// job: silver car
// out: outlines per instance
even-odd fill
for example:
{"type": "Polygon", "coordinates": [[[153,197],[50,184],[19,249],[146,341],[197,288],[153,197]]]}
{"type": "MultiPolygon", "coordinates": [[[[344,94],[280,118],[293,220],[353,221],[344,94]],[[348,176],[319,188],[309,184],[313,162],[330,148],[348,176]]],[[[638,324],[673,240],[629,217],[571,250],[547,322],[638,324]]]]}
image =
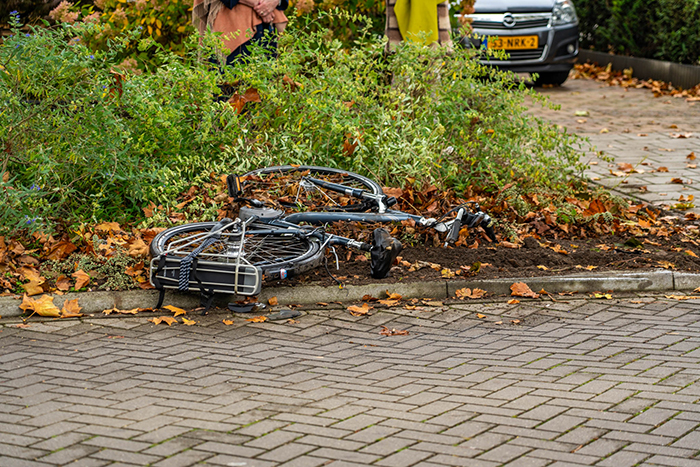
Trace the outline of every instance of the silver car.
{"type": "Polygon", "coordinates": [[[573,2],[569,0],[477,0],[475,4],[475,12],[467,16],[471,21],[474,34],[461,39],[462,45],[483,49],[504,50],[509,57],[503,59],[483,54],[481,58],[482,62],[515,72],[535,73],[539,75],[534,81],[536,85],[549,84],[561,85],[565,82],[579,52],[579,39],[578,20],[573,2]]]}

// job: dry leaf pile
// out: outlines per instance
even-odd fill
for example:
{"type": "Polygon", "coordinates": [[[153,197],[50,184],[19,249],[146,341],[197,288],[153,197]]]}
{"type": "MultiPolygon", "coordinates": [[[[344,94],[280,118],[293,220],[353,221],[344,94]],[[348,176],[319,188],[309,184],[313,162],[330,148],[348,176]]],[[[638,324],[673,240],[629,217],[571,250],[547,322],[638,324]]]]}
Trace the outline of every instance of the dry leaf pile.
{"type": "Polygon", "coordinates": [[[575,64],[572,79],[595,79],[596,81],[605,82],[612,86],[621,86],[627,88],[642,88],[651,90],[656,97],[667,95],[679,98],[683,98],[690,102],[695,102],[700,101],[700,84],[687,90],[675,87],[671,84],[656,80],[641,80],[632,76],[633,70],[627,69],[620,71],[613,71],[610,63],[604,67],[597,64],[587,63],[583,64],[575,64]]]}

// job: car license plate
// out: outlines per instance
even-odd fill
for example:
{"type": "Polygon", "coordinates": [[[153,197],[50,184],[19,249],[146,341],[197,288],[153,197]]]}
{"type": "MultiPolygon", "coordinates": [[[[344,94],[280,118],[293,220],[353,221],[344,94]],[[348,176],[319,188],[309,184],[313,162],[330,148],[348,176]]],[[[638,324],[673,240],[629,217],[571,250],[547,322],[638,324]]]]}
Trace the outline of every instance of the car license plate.
{"type": "Polygon", "coordinates": [[[514,36],[490,37],[487,39],[488,43],[487,47],[490,49],[499,50],[514,50],[533,49],[537,49],[538,45],[538,35],[533,35],[531,36],[514,36]]]}

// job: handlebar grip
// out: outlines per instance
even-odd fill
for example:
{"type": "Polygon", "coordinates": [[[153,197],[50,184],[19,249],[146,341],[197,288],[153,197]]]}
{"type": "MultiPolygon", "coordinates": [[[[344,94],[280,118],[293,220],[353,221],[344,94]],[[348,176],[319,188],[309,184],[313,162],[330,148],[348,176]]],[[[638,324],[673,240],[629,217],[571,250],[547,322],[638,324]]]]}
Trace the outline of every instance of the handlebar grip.
{"type": "Polygon", "coordinates": [[[462,220],[466,212],[462,207],[458,211],[455,219],[451,226],[446,238],[445,246],[455,243],[459,237],[459,232],[461,228],[462,224],[462,220]]]}
{"type": "Polygon", "coordinates": [[[242,187],[239,176],[235,174],[229,174],[226,179],[228,192],[229,196],[233,198],[239,198],[243,193],[242,187]]]}
{"type": "Polygon", "coordinates": [[[488,237],[492,242],[496,243],[498,241],[497,240],[493,226],[493,220],[486,216],[486,218],[482,221],[481,226],[488,237]]]}
{"type": "Polygon", "coordinates": [[[446,237],[446,244],[452,244],[454,243],[458,240],[459,236],[460,226],[461,228],[461,222],[454,222],[450,228],[450,229],[446,237]]]}
{"type": "Polygon", "coordinates": [[[392,196],[386,198],[385,202],[388,208],[389,207],[390,207],[397,204],[398,202],[397,198],[396,198],[392,196]]]}
{"type": "Polygon", "coordinates": [[[360,250],[363,251],[367,252],[371,251],[372,247],[372,245],[368,243],[364,242],[362,242],[359,247],[360,250]]]}

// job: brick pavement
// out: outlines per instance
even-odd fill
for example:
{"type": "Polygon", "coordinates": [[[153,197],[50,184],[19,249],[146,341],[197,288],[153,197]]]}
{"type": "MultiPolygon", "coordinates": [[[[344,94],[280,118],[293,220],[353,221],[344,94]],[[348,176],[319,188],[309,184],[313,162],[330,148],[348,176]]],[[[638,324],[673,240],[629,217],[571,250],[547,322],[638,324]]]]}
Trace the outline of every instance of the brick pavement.
{"type": "MultiPolygon", "coordinates": [[[[648,89],[626,89],[589,80],[570,80],[562,87],[539,89],[541,93],[549,97],[551,102],[560,106],[560,111],[531,107],[532,112],[555,122],[570,131],[589,139],[589,144],[584,145],[585,155],[583,161],[589,164],[587,174],[595,182],[650,203],[666,207],[676,205],[682,195],[686,199],[691,195],[700,200],[700,126],[700,104],[668,96],[655,97],[648,89]],[[619,162],[631,164],[637,172],[625,174],[618,166],[619,162]],[[596,157],[597,151],[614,158],[614,163],[609,163],[596,157]],[[689,160],[687,156],[694,152],[699,159],[689,160]],[[680,179],[681,183],[673,183],[672,179],[680,179]],[[587,111],[587,116],[575,114],[587,111]],[[679,135],[689,136],[685,138],[673,137],[679,135]],[[668,171],[657,170],[665,167],[668,171]]],[[[700,213],[700,207],[691,210],[700,213]]],[[[695,201],[696,206],[700,206],[700,201],[695,201]]]]}
{"type": "Polygon", "coordinates": [[[354,317],[343,309],[310,311],[293,323],[249,323],[237,316],[231,326],[222,324],[223,313],[199,318],[197,326],[154,326],[144,317],[33,322],[29,328],[0,324],[0,466],[185,466],[198,464],[220,466],[500,466],[700,466],[700,304],[649,297],[643,299],[534,301],[511,305],[503,303],[460,303],[431,308],[374,310],[370,316],[354,317]],[[409,330],[409,336],[381,336],[381,326],[409,330]]]}

